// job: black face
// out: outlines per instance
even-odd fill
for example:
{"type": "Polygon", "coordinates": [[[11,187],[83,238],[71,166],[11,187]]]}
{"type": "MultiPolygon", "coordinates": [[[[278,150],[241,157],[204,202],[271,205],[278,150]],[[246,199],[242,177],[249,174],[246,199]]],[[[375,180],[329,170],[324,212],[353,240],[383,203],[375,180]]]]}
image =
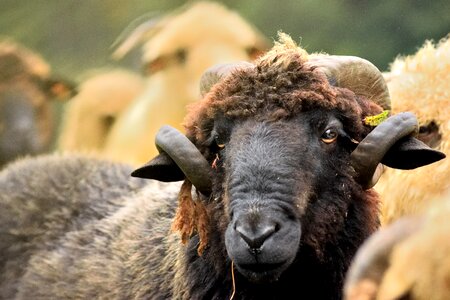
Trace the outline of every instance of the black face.
{"type": "Polygon", "coordinates": [[[228,254],[238,271],[253,282],[268,282],[277,280],[296,258],[302,237],[302,220],[311,198],[316,198],[318,193],[314,188],[332,182],[340,168],[348,168],[348,157],[352,149],[351,141],[338,118],[331,113],[317,112],[304,113],[293,119],[273,122],[248,120],[233,124],[232,122],[217,122],[212,133],[212,148],[216,148],[218,166],[224,173],[224,199],[229,217],[229,223],[225,233],[225,241],[228,254]]]}

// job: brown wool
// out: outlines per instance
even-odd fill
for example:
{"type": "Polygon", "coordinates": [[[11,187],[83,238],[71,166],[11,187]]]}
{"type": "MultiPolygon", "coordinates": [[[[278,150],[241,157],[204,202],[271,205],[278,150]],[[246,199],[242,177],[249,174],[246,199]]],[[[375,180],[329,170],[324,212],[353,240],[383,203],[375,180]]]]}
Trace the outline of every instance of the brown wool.
{"type": "Polygon", "coordinates": [[[199,255],[202,254],[207,244],[207,239],[208,233],[207,229],[208,225],[208,217],[205,205],[199,201],[194,201],[191,191],[192,189],[191,181],[185,180],[181,187],[178,198],[179,202],[175,218],[172,224],[172,231],[178,231],[180,234],[182,243],[186,244],[191,236],[196,233],[198,233],[200,242],[197,250],[199,255]]]}

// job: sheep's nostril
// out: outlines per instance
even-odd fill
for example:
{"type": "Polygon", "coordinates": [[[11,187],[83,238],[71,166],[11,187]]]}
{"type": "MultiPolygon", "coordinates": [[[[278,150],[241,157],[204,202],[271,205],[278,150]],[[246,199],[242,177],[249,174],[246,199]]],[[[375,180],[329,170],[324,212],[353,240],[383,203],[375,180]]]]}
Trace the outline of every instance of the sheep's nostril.
{"type": "Polygon", "coordinates": [[[238,224],[235,229],[238,233],[240,237],[244,240],[251,249],[260,249],[266,240],[279,229],[279,225],[275,223],[269,223],[265,224],[259,224],[256,226],[249,226],[245,224],[238,224]]]}

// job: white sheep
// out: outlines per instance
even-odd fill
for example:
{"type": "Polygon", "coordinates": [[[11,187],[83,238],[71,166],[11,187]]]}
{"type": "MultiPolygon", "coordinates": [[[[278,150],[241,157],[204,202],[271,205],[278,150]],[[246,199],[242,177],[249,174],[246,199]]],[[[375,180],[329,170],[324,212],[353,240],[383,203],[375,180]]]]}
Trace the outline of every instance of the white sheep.
{"type": "Polygon", "coordinates": [[[168,124],[182,130],[181,124],[186,112],[186,106],[200,98],[198,87],[200,77],[204,70],[213,64],[244,60],[251,60],[268,47],[268,43],[260,33],[235,12],[229,10],[218,3],[206,2],[196,2],[194,4],[156,20],[152,20],[136,28],[117,50],[115,55],[120,57],[137,44],[143,42],[143,68],[148,78],[145,90],[121,116],[113,127],[107,140],[105,150],[108,155],[118,159],[138,163],[143,163],[152,155],[156,155],[157,151],[154,145],[154,140],[157,130],[163,125],[168,124]]]}
{"type": "MultiPolygon", "coordinates": [[[[418,116],[420,127],[419,138],[430,146],[450,156],[450,39],[446,38],[435,45],[429,41],[415,54],[410,56],[397,58],[391,66],[390,71],[385,76],[392,101],[392,107],[393,113],[404,111],[411,111],[418,116]]],[[[440,197],[450,190],[450,160],[446,159],[415,171],[401,171],[388,168],[375,188],[382,196],[381,219],[383,224],[389,224],[402,216],[421,212],[426,208],[431,200],[440,197]]]]}
{"type": "Polygon", "coordinates": [[[377,299],[381,300],[398,299],[425,300],[443,300],[450,299],[450,224],[448,220],[450,216],[450,192],[442,197],[429,203],[427,209],[418,215],[401,217],[378,232],[368,239],[357,253],[348,273],[345,286],[345,300],[351,300],[377,299]]]}
{"type": "Polygon", "coordinates": [[[108,135],[114,123],[119,116],[144,89],[144,81],[141,76],[130,71],[123,69],[116,68],[114,69],[95,70],[85,75],[85,78],[78,88],[78,94],[67,103],[62,115],[62,126],[59,134],[57,148],[60,151],[70,151],[98,153],[102,153],[108,135]]]}

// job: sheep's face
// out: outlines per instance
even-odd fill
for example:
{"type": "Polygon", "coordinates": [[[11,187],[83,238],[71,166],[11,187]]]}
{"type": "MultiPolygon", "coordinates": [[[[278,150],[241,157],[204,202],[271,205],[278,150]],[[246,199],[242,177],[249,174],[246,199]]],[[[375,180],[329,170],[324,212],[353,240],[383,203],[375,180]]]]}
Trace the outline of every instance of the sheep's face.
{"type": "MultiPolygon", "coordinates": [[[[336,177],[351,173],[348,158],[353,147],[350,138],[344,129],[343,124],[333,113],[324,111],[312,111],[302,113],[293,118],[273,122],[264,120],[258,121],[252,119],[236,122],[225,120],[216,121],[209,140],[211,149],[218,154],[213,163],[221,185],[216,187],[216,194],[221,192],[228,221],[225,233],[225,242],[228,255],[239,271],[250,280],[256,282],[277,280],[296,258],[305,224],[304,219],[309,206],[313,200],[322,204],[320,188],[336,181],[336,177]]],[[[343,216],[333,216],[335,222],[343,216]]]]}
{"type": "Polygon", "coordinates": [[[200,104],[195,105],[186,119],[187,134],[213,167],[212,201],[221,201],[224,209],[223,220],[211,220],[222,229],[227,253],[238,271],[252,282],[275,282],[296,260],[305,245],[323,253],[326,240],[335,235],[342,229],[351,199],[348,186],[349,180],[354,181],[349,157],[355,147],[354,140],[360,140],[371,130],[363,125],[362,120],[365,115],[381,113],[380,107],[356,96],[353,92],[331,86],[322,74],[303,64],[299,53],[294,50],[285,57],[263,60],[256,67],[239,70],[215,86],[200,104]]]}
{"type": "Polygon", "coordinates": [[[51,129],[51,108],[45,100],[45,97],[41,91],[32,84],[23,83],[10,84],[10,87],[0,90],[0,165],[15,158],[15,157],[26,154],[34,154],[43,150],[49,145],[51,129]]]}
{"type": "Polygon", "coordinates": [[[56,96],[66,98],[71,92],[72,87],[64,82],[28,73],[24,70],[20,63],[7,56],[0,55],[0,69],[4,72],[0,78],[0,166],[20,156],[39,153],[46,150],[50,147],[52,135],[54,132],[54,124],[52,118],[52,108],[50,100],[56,96]],[[1,66],[7,68],[2,70],[1,66]]]}

